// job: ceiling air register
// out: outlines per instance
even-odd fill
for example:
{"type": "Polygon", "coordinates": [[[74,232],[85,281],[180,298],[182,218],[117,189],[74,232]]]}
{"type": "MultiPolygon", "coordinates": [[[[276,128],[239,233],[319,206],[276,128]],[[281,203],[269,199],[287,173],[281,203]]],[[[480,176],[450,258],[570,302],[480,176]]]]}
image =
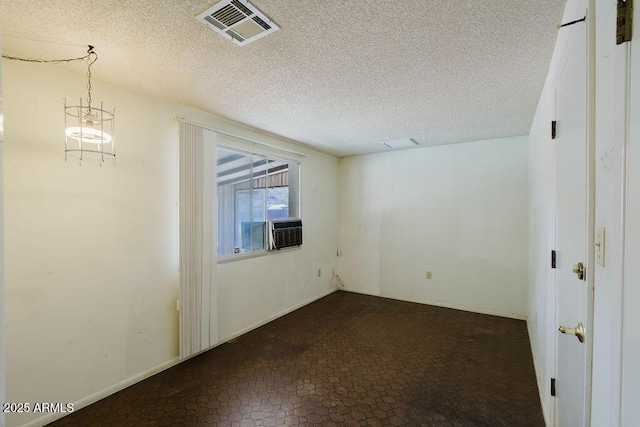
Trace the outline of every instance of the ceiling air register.
{"type": "Polygon", "coordinates": [[[253,5],[249,2],[245,0],[223,0],[200,14],[196,18],[217,32],[241,46],[248,44],[278,30],[280,28],[253,5]]]}

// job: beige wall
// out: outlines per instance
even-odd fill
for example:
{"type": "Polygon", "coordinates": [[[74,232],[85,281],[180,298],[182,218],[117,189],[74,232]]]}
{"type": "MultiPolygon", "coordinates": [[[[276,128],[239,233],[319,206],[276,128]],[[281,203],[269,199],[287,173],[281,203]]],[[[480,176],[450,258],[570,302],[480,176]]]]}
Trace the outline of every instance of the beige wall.
{"type": "MultiPolygon", "coordinates": [[[[184,107],[124,90],[93,79],[93,98],[116,108],[118,166],[86,162],[80,167],[73,158],[65,165],[63,151],[63,98],[75,99],[85,95],[85,75],[68,72],[57,66],[3,61],[5,100],[5,161],[6,329],[7,399],[14,402],[75,402],[79,407],[175,362],[178,355],[178,319],[176,308],[179,287],[178,264],[178,126],[172,117],[179,115],[205,120],[254,139],[262,137],[254,131],[184,107]]],[[[218,298],[219,310],[212,322],[222,340],[332,290],[330,273],[337,243],[337,158],[309,150],[303,164],[302,202],[306,244],[298,251],[220,265],[218,298]],[[324,270],[321,279],[313,274],[319,265],[324,270]],[[280,274],[264,275],[270,268],[280,274]]],[[[8,425],[19,425],[36,418],[40,414],[10,415],[8,425]]],[[[52,420],[44,417],[32,425],[52,420]]],[[[277,146],[277,138],[265,138],[277,146]]]]}
{"type": "MultiPolygon", "coordinates": [[[[0,402],[5,402],[5,374],[4,370],[5,364],[5,348],[4,344],[5,326],[4,314],[5,308],[4,285],[4,222],[3,218],[4,206],[3,185],[2,181],[3,173],[3,153],[4,149],[3,136],[3,125],[0,123],[0,302],[0,330],[0,402]]],[[[2,68],[0,66],[0,117],[3,117],[2,68]]],[[[0,412],[0,426],[4,425],[5,421],[5,414],[0,412]]],[[[2,44],[0,35],[0,52],[2,44]]],[[[0,7],[0,19],[2,9],[0,7]]]]}
{"type": "MultiPolygon", "coordinates": [[[[63,116],[62,99],[82,96],[87,83],[82,75],[70,73],[54,66],[18,63],[4,60],[5,117],[5,214],[7,349],[7,400],[14,402],[75,402],[124,380],[172,360],[178,355],[177,313],[175,307],[178,291],[177,254],[177,124],[171,119],[176,110],[172,105],[147,98],[95,81],[93,96],[117,108],[118,165],[114,168],[109,162],[100,168],[96,162],[86,162],[80,167],[75,159],[64,162],[63,116]]],[[[42,414],[8,415],[8,425],[17,425],[42,414]]]]}

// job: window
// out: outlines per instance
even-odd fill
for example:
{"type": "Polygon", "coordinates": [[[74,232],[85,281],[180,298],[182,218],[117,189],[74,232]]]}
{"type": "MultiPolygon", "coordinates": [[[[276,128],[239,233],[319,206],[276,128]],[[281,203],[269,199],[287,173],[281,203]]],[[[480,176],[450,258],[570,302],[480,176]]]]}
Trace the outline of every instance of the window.
{"type": "Polygon", "coordinates": [[[266,250],[266,221],[272,219],[299,217],[298,197],[299,191],[299,165],[296,161],[279,159],[264,155],[247,154],[228,148],[219,147],[217,151],[217,202],[218,210],[217,251],[218,257],[266,250]]]}

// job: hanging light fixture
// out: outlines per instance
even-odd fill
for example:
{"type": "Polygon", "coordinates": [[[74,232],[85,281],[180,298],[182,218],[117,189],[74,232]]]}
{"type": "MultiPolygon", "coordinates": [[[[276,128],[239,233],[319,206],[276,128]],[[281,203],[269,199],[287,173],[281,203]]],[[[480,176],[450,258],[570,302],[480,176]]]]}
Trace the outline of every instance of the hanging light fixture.
{"type": "Polygon", "coordinates": [[[80,158],[80,165],[85,157],[99,158],[101,167],[106,158],[112,158],[115,166],[115,109],[111,111],[106,110],[101,101],[99,109],[92,106],[91,87],[91,66],[97,61],[98,57],[93,46],[89,45],[87,55],[78,58],[60,59],[42,59],[26,58],[2,54],[2,58],[33,63],[50,63],[57,64],[81,61],[87,60],[87,86],[88,96],[86,106],[83,102],[81,97],[78,105],[67,105],[66,98],[64,103],[65,121],[65,162],[70,154],[80,158]]]}
{"type": "Polygon", "coordinates": [[[84,158],[98,158],[101,166],[106,158],[112,158],[115,166],[115,109],[111,111],[106,110],[100,101],[100,109],[92,105],[91,87],[91,67],[98,58],[93,46],[89,46],[86,57],[87,63],[87,101],[84,105],[81,97],[78,105],[67,105],[66,98],[64,103],[65,121],[65,162],[69,155],[80,157],[80,165],[84,158]]]}

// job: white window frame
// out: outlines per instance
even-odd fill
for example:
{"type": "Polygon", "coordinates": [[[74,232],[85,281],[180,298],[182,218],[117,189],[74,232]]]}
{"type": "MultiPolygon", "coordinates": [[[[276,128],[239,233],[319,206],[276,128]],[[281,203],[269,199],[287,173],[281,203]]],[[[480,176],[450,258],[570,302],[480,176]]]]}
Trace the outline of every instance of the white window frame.
{"type": "MultiPolygon", "coordinates": [[[[271,160],[285,162],[289,165],[288,185],[289,191],[290,208],[294,207],[292,218],[301,218],[301,186],[300,175],[302,167],[301,160],[281,155],[274,155],[272,150],[265,151],[257,150],[247,150],[243,144],[236,144],[230,143],[233,138],[226,136],[226,141],[217,143],[216,152],[216,161],[218,157],[218,150],[224,150],[230,152],[235,152],[247,156],[254,156],[261,157],[268,161],[271,160]],[[292,188],[296,192],[292,195],[292,188]],[[291,206],[291,199],[295,204],[291,206]],[[294,167],[296,172],[291,173],[294,167]]],[[[242,252],[222,255],[218,253],[218,242],[216,242],[216,247],[217,263],[224,263],[263,256],[275,253],[266,249],[266,238],[262,249],[250,250],[242,252]]],[[[263,198],[263,219],[266,223],[268,214],[267,211],[266,201],[268,193],[268,188],[265,183],[263,198]]],[[[216,197],[218,201],[217,229],[219,230],[222,212],[221,212],[217,181],[216,178],[216,197]]],[[[260,188],[254,189],[252,186],[248,189],[235,190],[233,195],[234,215],[235,216],[237,195],[236,191],[249,191],[260,190],[260,188]]],[[[299,250],[299,247],[284,248],[279,252],[293,250],[299,250]]],[[[253,182],[254,177],[250,177],[250,182],[253,182]]],[[[253,167],[251,167],[251,174],[253,174],[253,167]]],[[[219,237],[222,233],[216,233],[219,237]]],[[[234,227],[236,226],[234,217],[234,227]]],[[[253,222],[252,218],[249,222],[253,222]]]]}

